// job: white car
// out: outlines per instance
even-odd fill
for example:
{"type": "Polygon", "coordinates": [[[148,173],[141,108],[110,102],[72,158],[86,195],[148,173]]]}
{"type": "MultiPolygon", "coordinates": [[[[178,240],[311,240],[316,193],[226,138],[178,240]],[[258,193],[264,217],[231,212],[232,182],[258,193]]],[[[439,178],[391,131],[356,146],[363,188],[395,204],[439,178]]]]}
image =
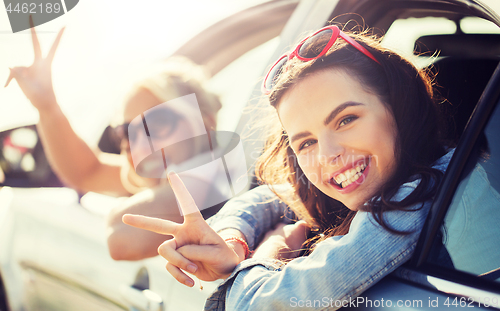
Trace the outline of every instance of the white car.
{"type": "MultiPolygon", "coordinates": [[[[468,165],[479,161],[474,152],[487,141],[491,157],[482,162],[488,175],[491,193],[500,191],[499,147],[500,71],[495,69],[500,59],[500,18],[497,11],[473,0],[279,0],[266,2],[238,13],[210,27],[189,41],[175,53],[190,57],[197,63],[209,66],[214,74],[211,84],[221,95],[225,111],[221,118],[234,118],[235,131],[241,134],[256,116],[256,112],[241,114],[241,107],[258,105],[260,92],[258,80],[268,65],[306,32],[325,26],[326,21],[340,15],[335,21],[364,23],[388,35],[382,43],[401,52],[412,53],[415,45],[429,56],[436,50],[441,50],[440,57],[415,57],[415,61],[424,66],[431,61],[440,72],[437,79],[443,95],[455,104],[454,120],[457,127],[450,137],[461,139],[434,204],[412,260],[363,294],[365,301],[354,305],[365,309],[445,309],[457,307],[500,307],[500,238],[500,204],[476,202],[476,212],[457,213],[456,209],[464,190],[471,186],[468,165]],[[431,255],[441,247],[446,248],[454,263],[454,267],[440,265],[431,255]],[[443,241],[438,233],[443,226],[448,230],[447,240],[443,241]],[[471,224],[467,232],[458,230],[460,221],[471,224]],[[245,77],[250,81],[246,84],[240,82],[245,77]]],[[[73,190],[58,186],[58,181],[48,167],[33,126],[0,133],[0,164],[5,172],[4,187],[0,189],[0,310],[200,310],[217,283],[203,283],[203,291],[178,284],[165,269],[165,260],[159,256],[138,262],[113,261],[108,254],[105,233],[105,214],[121,200],[92,193],[81,196],[73,190]],[[15,144],[16,134],[23,143],[15,144]]],[[[254,144],[253,137],[247,137],[244,142],[249,168],[262,145],[254,144]]],[[[104,136],[100,145],[103,150],[110,151],[104,136]]],[[[305,307],[308,302],[297,300],[296,307],[305,307]]]]}

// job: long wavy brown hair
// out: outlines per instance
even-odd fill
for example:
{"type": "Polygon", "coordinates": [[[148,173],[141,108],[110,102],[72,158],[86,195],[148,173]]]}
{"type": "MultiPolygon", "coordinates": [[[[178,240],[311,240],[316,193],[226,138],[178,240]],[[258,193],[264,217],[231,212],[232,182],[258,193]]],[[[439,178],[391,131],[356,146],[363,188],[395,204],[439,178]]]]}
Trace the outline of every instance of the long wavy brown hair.
{"type": "MultiPolygon", "coordinates": [[[[348,32],[350,36],[372,53],[379,63],[372,60],[339,38],[324,57],[308,62],[303,62],[297,59],[289,60],[284,71],[279,78],[269,97],[270,103],[276,109],[285,93],[306,77],[325,70],[342,70],[362,84],[366,91],[378,96],[392,114],[396,122],[397,134],[395,150],[396,166],[395,173],[388,181],[366,205],[366,210],[372,213],[376,221],[385,229],[395,234],[408,234],[391,228],[384,220],[383,213],[392,210],[406,210],[410,207],[431,199],[442,176],[440,171],[431,167],[433,162],[445,153],[443,121],[441,117],[437,99],[433,91],[433,77],[429,70],[418,69],[403,57],[381,46],[380,39],[370,36],[365,32],[360,33],[348,32]],[[390,200],[401,186],[414,178],[421,178],[420,183],[412,193],[400,202],[390,200]]],[[[316,232],[321,234],[309,241],[308,246],[312,246],[318,241],[331,236],[346,234],[356,212],[350,210],[340,202],[324,194],[305,177],[289,144],[289,137],[277,121],[270,133],[265,149],[256,166],[256,175],[261,182],[271,185],[287,183],[292,185],[292,194],[277,193],[301,219],[305,219],[316,232]]]]}

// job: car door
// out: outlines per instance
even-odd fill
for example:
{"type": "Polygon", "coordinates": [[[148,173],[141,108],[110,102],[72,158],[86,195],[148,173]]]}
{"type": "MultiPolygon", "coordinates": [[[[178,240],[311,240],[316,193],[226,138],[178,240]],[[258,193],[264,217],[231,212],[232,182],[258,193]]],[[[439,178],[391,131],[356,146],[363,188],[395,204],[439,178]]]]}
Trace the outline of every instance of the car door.
{"type": "Polygon", "coordinates": [[[431,208],[429,217],[411,261],[355,299],[348,306],[371,310],[415,309],[428,310],[455,308],[500,308],[500,216],[500,65],[492,77],[463,134],[431,208]]]}
{"type": "Polygon", "coordinates": [[[134,268],[138,263],[115,264],[108,255],[104,231],[104,218],[100,215],[92,212],[80,204],[76,192],[66,188],[1,188],[3,198],[11,198],[2,207],[8,211],[3,219],[1,228],[2,262],[2,272],[8,296],[18,298],[9,300],[12,309],[17,310],[20,301],[24,310],[126,310],[127,308],[118,292],[109,289],[132,281],[134,268]]]}

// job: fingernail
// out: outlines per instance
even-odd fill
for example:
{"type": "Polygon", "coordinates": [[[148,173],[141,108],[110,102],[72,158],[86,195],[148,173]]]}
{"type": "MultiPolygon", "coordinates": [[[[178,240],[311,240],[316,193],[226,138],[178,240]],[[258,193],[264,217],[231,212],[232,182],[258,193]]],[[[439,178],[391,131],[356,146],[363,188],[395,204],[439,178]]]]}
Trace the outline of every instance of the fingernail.
{"type": "Polygon", "coordinates": [[[185,286],[186,285],[190,287],[194,286],[194,282],[191,280],[186,280],[185,282],[185,286]]]}
{"type": "Polygon", "coordinates": [[[187,267],[187,271],[191,273],[195,273],[197,269],[197,266],[193,264],[189,264],[187,267]]]}

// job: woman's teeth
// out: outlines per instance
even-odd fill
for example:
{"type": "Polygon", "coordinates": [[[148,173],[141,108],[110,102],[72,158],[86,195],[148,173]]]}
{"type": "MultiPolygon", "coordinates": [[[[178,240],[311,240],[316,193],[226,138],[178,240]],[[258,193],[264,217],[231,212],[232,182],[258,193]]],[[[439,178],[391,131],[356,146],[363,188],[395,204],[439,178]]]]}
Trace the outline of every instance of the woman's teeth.
{"type": "Polygon", "coordinates": [[[363,172],[366,167],[366,163],[362,163],[357,166],[342,173],[341,173],[334,177],[334,181],[343,188],[347,187],[349,185],[355,181],[361,176],[363,172]]]}

